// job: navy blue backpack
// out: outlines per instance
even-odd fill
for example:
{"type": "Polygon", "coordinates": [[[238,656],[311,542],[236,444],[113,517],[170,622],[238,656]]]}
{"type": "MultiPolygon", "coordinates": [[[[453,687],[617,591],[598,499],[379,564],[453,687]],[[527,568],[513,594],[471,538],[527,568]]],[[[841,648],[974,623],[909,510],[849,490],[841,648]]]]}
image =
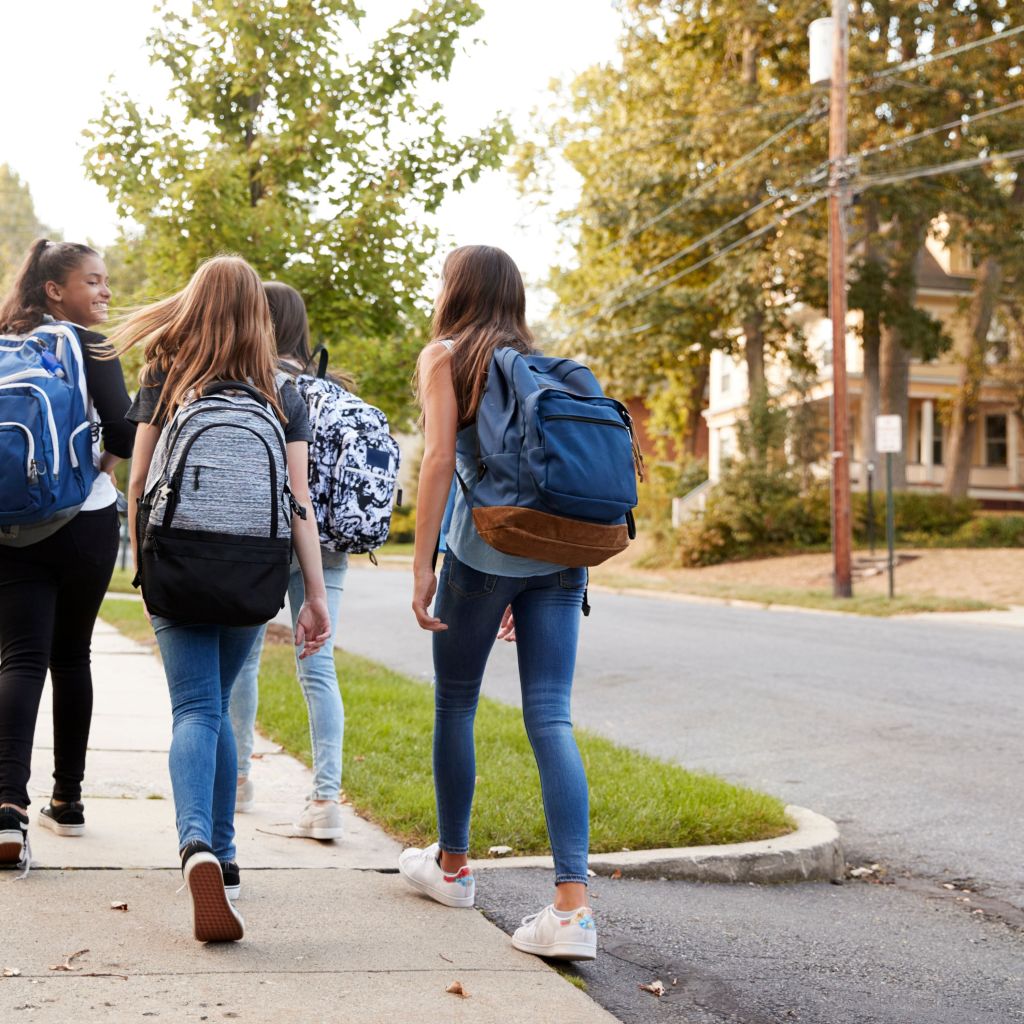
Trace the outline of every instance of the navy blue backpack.
{"type": "Polygon", "coordinates": [[[632,510],[637,504],[637,474],[642,472],[642,461],[629,414],[621,403],[605,396],[593,373],[586,366],[565,358],[525,355],[510,347],[495,351],[476,419],[479,446],[476,479],[459,481],[481,537],[498,551],[573,567],[594,566],[625,549],[635,533],[632,510]]]}
{"type": "Polygon", "coordinates": [[[93,433],[80,339],[72,325],[55,321],[41,326],[27,336],[0,337],[0,481],[0,544],[23,547],[56,531],[75,515],[89,494],[97,474],[92,457],[93,433]]]}

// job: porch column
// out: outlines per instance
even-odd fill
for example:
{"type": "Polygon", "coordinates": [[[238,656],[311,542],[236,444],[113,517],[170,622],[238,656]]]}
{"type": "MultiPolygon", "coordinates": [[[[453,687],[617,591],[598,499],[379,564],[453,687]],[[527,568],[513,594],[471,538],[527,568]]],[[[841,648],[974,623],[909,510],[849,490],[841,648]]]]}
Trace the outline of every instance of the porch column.
{"type": "Polygon", "coordinates": [[[934,400],[925,398],[922,403],[921,430],[921,462],[923,469],[924,482],[931,483],[933,479],[934,457],[934,400]]]}
{"type": "Polygon", "coordinates": [[[1016,488],[1020,486],[1019,441],[1019,417],[1014,411],[1007,411],[1007,447],[1009,478],[1009,486],[1016,488]]]}

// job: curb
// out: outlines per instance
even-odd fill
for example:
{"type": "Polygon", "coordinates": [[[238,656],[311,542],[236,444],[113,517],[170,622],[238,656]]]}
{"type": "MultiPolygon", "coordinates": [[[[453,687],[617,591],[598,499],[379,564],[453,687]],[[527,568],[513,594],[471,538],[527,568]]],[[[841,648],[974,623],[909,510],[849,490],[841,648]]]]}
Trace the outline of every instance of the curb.
{"type": "MultiPolygon", "coordinates": [[[[600,875],[621,872],[621,877],[648,879],[669,879],[713,883],[782,883],[835,880],[844,877],[845,860],[838,827],[829,819],[805,808],[790,805],[785,808],[787,816],[798,825],[795,831],[773,839],[754,842],[679,848],[669,848],[590,855],[590,869],[600,875]]],[[[553,858],[545,856],[479,859],[471,862],[473,871],[506,868],[553,868],[553,858]]]]}

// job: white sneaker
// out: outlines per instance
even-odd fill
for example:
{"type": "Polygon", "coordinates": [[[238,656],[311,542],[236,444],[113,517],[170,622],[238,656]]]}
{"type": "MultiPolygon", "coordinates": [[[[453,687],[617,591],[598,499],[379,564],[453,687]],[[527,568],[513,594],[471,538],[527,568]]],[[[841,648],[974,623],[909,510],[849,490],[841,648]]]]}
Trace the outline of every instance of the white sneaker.
{"type": "Polygon", "coordinates": [[[472,908],[475,901],[475,880],[467,864],[455,874],[446,874],[439,865],[440,849],[436,842],[425,849],[408,848],[399,855],[399,873],[411,887],[446,906],[460,908],[472,908]]]}
{"type": "Polygon", "coordinates": [[[536,955],[549,958],[569,960],[595,960],[597,951],[597,929],[591,910],[586,907],[579,908],[568,916],[563,917],[550,905],[538,913],[523,919],[522,926],[515,931],[512,941],[515,948],[536,955]]]}
{"type": "Polygon", "coordinates": [[[293,826],[299,836],[321,840],[330,840],[342,838],[343,833],[342,818],[339,804],[335,802],[324,804],[317,804],[311,800],[307,803],[298,819],[293,826]]]}
{"type": "Polygon", "coordinates": [[[251,779],[247,777],[243,781],[238,783],[236,794],[236,802],[235,813],[247,813],[252,811],[254,807],[254,785],[251,779]]]}

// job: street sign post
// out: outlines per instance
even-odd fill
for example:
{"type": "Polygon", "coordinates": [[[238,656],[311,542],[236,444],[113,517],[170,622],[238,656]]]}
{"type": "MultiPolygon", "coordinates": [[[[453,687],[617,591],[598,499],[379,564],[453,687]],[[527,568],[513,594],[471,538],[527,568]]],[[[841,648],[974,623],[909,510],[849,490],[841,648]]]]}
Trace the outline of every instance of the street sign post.
{"type": "Polygon", "coordinates": [[[892,456],[903,449],[902,420],[899,415],[878,415],[876,419],[876,450],[880,453],[884,453],[886,458],[886,526],[888,553],[888,587],[890,600],[894,597],[894,504],[892,482],[892,456]]]}

